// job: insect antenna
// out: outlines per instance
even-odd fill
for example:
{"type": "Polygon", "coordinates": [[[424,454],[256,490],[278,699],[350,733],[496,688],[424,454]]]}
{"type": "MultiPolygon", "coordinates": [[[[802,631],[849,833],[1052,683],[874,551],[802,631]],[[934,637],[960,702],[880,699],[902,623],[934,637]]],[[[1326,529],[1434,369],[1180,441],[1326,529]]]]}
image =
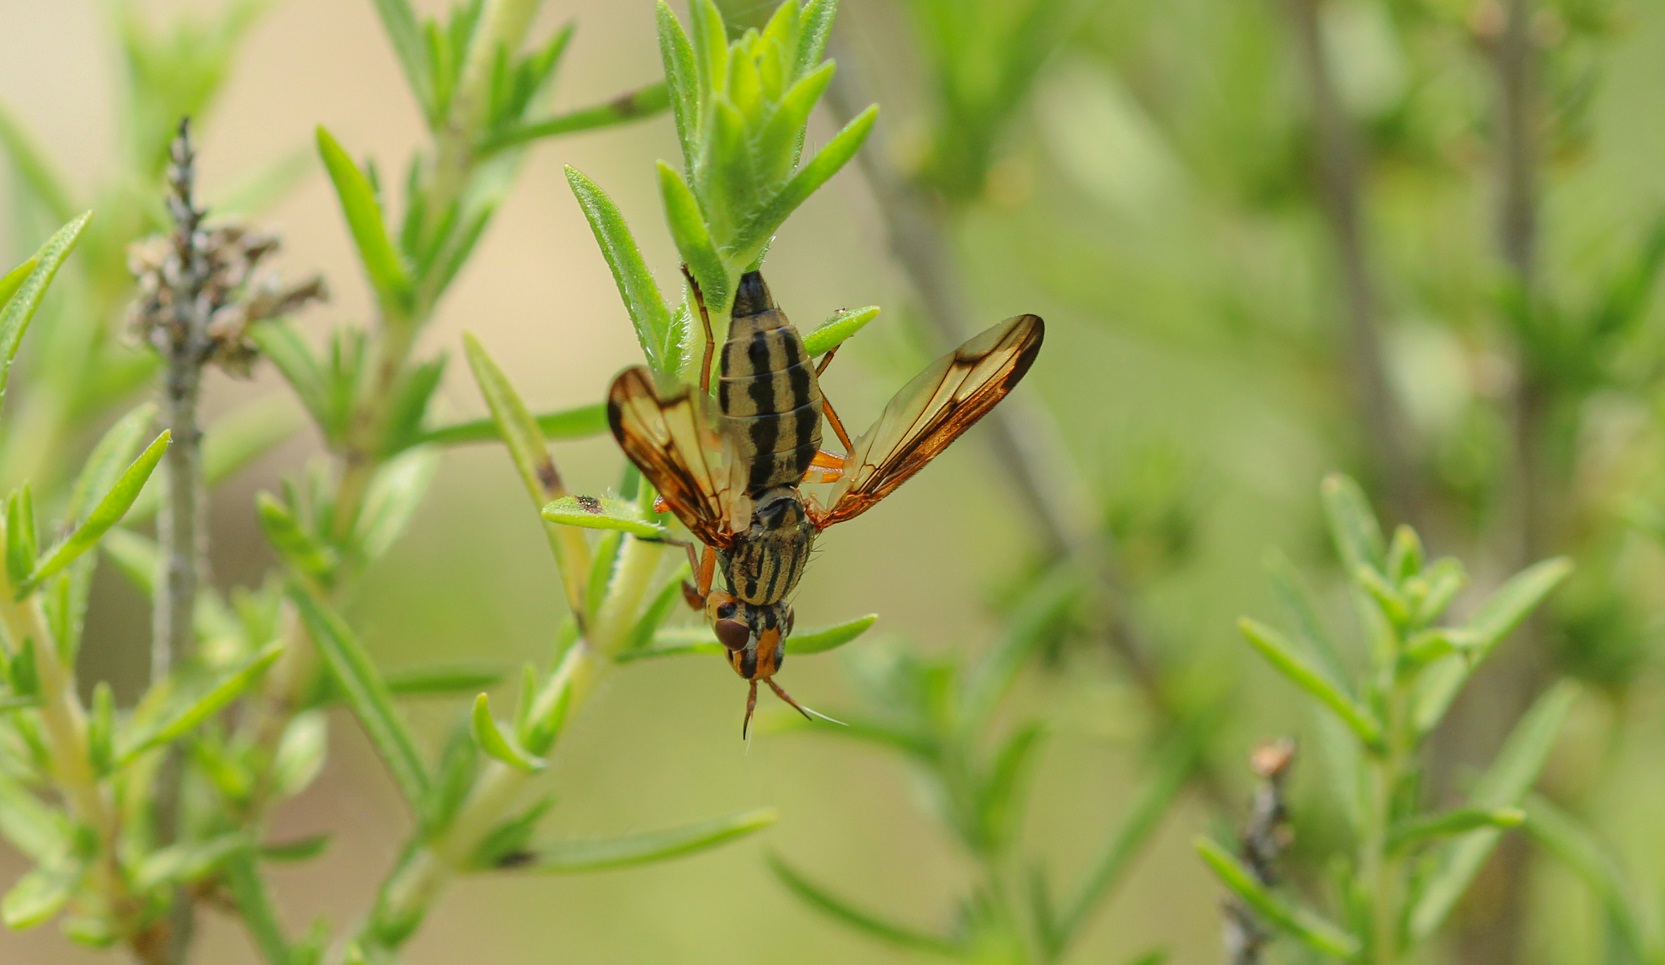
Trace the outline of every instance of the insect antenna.
{"type": "MultiPolygon", "coordinates": [[[[799,712],[807,719],[811,720],[818,718],[842,726],[848,726],[846,723],[830,716],[806,707],[795,700],[771,678],[766,680],[768,684],[781,699],[799,712]]],[[[753,688],[755,697],[755,681],[753,681],[753,688]]]]}

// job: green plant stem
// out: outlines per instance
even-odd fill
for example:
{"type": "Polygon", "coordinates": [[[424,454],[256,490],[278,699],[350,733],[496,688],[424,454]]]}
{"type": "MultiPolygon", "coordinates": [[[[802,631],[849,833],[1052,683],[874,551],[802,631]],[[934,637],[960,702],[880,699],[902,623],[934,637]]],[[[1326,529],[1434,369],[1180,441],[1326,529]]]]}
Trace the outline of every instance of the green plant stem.
{"type": "Polygon", "coordinates": [[[1371,902],[1370,929],[1367,945],[1368,965],[1396,965],[1402,952],[1401,940],[1405,909],[1405,871],[1402,857],[1392,842],[1397,796],[1413,762],[1415,735],[1410,713],[1412,692],[1409,687],[1396,681],[1391,684],[1385,710],[1384,729],[1385,749],[1371,759],[1370,804],[1361,845],[1360,870],[1361,885],[1371,902]]]}
{"type": "MultiPolygon", "coordinates": [[[[1497,243],[1518,312],[1514,330],[1517,371],[1509,415],[1513,440],[1512,509],[1498,515],[1508,522],[1493,533],[1500,556],[1513,568],[1521,568],[1551,551],[1556,517],[1564,513],[1566,480],[1553,455],[1556,412],[1555,387],[1538,350],[1528,342],[1540,324],[1538,183],[1540,111],[1536,86],[1537,59],[1530,0],[1502,0],[1501,32],[1489,39],[1496,80],[1497,243]]],[[[1464,961],[1483,961],[1491,965],[1515,965],[1524,958],[1521,939],[1528,914],[1530,869],[1534,854],[1521,838],[1503,838],[1481,881],[1491,907],[1483,924],[1458,921],[1457,946],[1464,961]]],[[[1543,647],[1543,619],[1533,617],[1522,626],[1517,643],[1493,666],[1486,682],[1486,713],[1469,713],[1444,731],[1462,735],[1461,758],[1476,759],[1503,738],[1501,722],[1518,720],[1552,675],[1543,647]]]]}
{"type": "Polygon", "coordinates": [[[25,640],[32,641],[42,704],[38,713],[52,768],[51,779],[74,817],[94,831],[100,849],[92,871],[95,890],[106,898],[134,960],[149,965],[165,965],[167,950],[154,942],[154,937],[139,930],[137,918],[141,906],[130,893],[118,862],[120,825],[115,806],[102,787],[92,765],[86,712],[77,694],[73,669],[64,663],[48,628],[38,595],[17,600],[15,587],[0,573],[0,624],[15,651],[25,640]]]}
{"type": "Polygon", "coordinates": [[[1389,382],[1379,324],[1375,278],[1371,270],[1363,213],[1360,154],[1352,122],[1343,103],[1320,23],[1321,0],[1288,0],[1296,35],[1298,53],[1308,81],[1319,170],[1318,198],[1332,237],[1345,299],[1345,320],[1351,364],[1354,410],[1360,421],[1374,471],[1387,495],[1391,514],[1416,524],[1418,518],[1417,475],[1407,438],[1406,421],[1389,382]]]}
{"type": "MultiPolygon", "coordinates": [[[[426,841],[418,834],[407,848],[404,857],[381,888],[375,910],[356,941],[367,952],[393,952],[408,938],[446,884],[456,875],[474,869],[476,856],[487,837],[509,816],[533,775],[493,760],[483,768],[463,805],[445,830],[426,841]]],[[[535,719],[557,713],[566,719],[581,706],[610,662],[582,637],[569,647],[555,671],[536,699],[530,716],[535,719]]],[[[541,756],[548,748],[534,748],[541,756]]]]}

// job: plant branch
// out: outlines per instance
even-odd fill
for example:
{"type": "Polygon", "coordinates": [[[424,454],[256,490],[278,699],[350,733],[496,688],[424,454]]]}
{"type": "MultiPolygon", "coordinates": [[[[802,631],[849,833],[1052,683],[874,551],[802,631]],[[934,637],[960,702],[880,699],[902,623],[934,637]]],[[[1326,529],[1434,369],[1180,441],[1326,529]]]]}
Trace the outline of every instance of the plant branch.
{"type": "MultiPolygon", "coordinates": [[[[157,532],[161,559],[153,608],[152,685],[160,684],[178,666],[188,663],[195,649],[194,618],[197,597],[207,560],[207,512],[198,415],[203,372],[213,350],[208,328],[212,309],[208,288],[212,272],[205,246],[202,210],[195,201],[195,156],[188,117],[184,119],[170,148],[168,209],[174,222],[171,257],[165,283],[169,289],[169,316],[150,328],[150,339],[163,361],[160,419],[172,436],[163,467],[165,495],[158,514],[157,532]]],[[[163,848],[179,840],[184,765],[179,747],[166,749],[153,792],[157,839],[163,848]]],[[[186,888],[176,888],[163,941],[168,962],[184,962],[194,933],[194,904],[186,888]]]]}
{"type": "MultiPolygon", "coordinates": [[[[1184,727],[1187,714],[1171,693],[1156,655],[1162,651],[1135,615],[1128,582],[1110,540],[1080,523],[1095,517],[1088,509],[1087,486],[1065,453],[1057,431],[1044,411],[1013,395],[982,420],[1001,471],[1038,528],[1044,554],[1052,560],[1076,557],[1084,561],[1099,581],[1108,615],[1106,639],[1160,720],[1173,727],[1184,727]]],[[[939,347],[946,350],[963,340],[962,321],[967,316],[944,211],[880,160],[888,146],[876,129],[865,149],[855,156],[877,204],[890,247],[914,291],[916,302],[939,347]]],[[[841,125],[850,122],[861,105],[870,103],[857,78],[854,57],[838,56],[839,68],[827,89],[826,102],[841,125]]],[[[1215,804],[1228,802],[1224,783],[1211,769],[1206,756],[1199,756],[1196,782],[1215,804]]]]}
{"type": "Polygon", "coordinates": [[[1298,53],[1308,82],[1319,169],[1318,197],[1334,247],[1344,295],[1346,332],[1351,363],[1353,403],[1365,431],[1368,456],[1374,475],[1381,480],[1392,515],[1416,523],[1418,476],[1407,438],[1406,422],[1392,389],[1385,362],[1376,285],[1371,268],[1363,220],[1363,167],[1353,125],[1339,92],[1335,73],[1324,40],[1319,6],[1326,0],[1288,0],[1296,36],[1298,53]]]}
{"type": "Polygon", "coordinates": [[[134,960],[145,965],[167,965],[166,949],[154,941],[155,936],[139,929],[137,919],[143,907],[129,892],[119,864],[120,819],[93,766],[86,712],[77,693],[73,669],[65,664],[49,629],[37,594],[18,599],[16,589],[0,571],[0,626],[13,650],[13,657],[27,642],[32,646],[41,702],[39,717],[51,764],[50,777],[74,818],[95,832],[99,854],[91,872],[95,890],[106,898],[134,960]]]}
{"type": "MultiPolygon", "coordinates": [[[[1277,863],[1290,842],[1289,818],[1284,787],[1295,759],[1295,745],[1293,739],[1285,738],[1259,746],[1251,756],[1251,768],[1260,779],[1254,795],[1250,817],[1240,836],[1240,853],[1245,865],[1261,885],[1271,887],[1279,879],[1277,863]]],[[[1226,903],[1223,941],[1227,965],[1261,965],[1263,949],[1272,936],[1242,897],[1232,896],[1226,903]]]]}
{"type": "MultiPolygon", "coordinates": [[[[1551,453],[1554,424],[1554,388],[1542,365],[1542,354],[1533,343],[1540,325],[1538,178],[1539,157],[1536,62],[1531,0],[1502,0],[1492,11],[1500,16],[1482,25],[1481,39],[1491,53],[1497,84],[1496,116],[1497,242],[1511,300],[1516,372],[1510,415],[1513,440],[1513,511],[1500,515],[1511,522],[1496,534],[1501,557],[1512,567],[1523,567],[1547,553],[1554,541],[1553,521],[1562,502],[1564,478],[1551,453]]],[[[1527,913],[1530,851],[1520,839],[1504,839],[1480,886],[1489,892],[1486,924],[1461,925],[1457,940],[1465,960],[1511,965],[1522,959],[1521,937],[1527,913]]],[[[1523,641],[1494,669],[1488,684],[1491,698],[1486,716],[1475,712],[1463,744],[1488,746],[1501,737],[1496,726],[1485,726],[1485,719],[1513,721],[1523,714],[1550,674],[1542,648],[1542,619],[1531,619],[1522,627],[1523,641]]]]}

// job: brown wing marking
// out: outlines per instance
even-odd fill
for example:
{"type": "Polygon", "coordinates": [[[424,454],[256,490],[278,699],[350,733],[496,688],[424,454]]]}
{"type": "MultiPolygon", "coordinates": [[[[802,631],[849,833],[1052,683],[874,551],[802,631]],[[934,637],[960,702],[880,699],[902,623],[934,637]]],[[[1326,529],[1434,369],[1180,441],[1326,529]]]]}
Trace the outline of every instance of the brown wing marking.
{"type": "Polygon", "coordinates": [[[726,551],[735,539],[732,512],[735,495],[744,491],[735,488],[728,443],[715,428],[716,420],[709,397],[686,386],[663,400],[656,391],[650,371],[638,365],[618,374],[608,393],[608,419],[613,435],[625,453],[659,492],[668,507],[701,542],[726,551]]]}
{"type": "Polygon", "coordinates": [[[1041,346],[1045,325],[1037,315],[1014,316],[978,335],[925,369],[893,397],[875,424],[856,441],[846,457],[843,476],[830,494],[831,508],[819,523],[823,527],[859,516],[908,479],[999,402],[1029,370],[1041,346]]]}

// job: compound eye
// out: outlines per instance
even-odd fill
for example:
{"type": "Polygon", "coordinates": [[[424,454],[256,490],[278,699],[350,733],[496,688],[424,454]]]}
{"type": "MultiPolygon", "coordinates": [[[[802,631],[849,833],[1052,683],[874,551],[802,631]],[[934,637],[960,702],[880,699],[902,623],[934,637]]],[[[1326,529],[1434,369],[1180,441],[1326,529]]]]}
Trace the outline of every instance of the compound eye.
{"type": "Polygon", "coordinates": [[[741,621],[730,619],[719,619],[714,626],[715,633],[719,642],[729,651],[739,651],[746,647],[750,638],[750,631],[747,625],[741,621]]]}

